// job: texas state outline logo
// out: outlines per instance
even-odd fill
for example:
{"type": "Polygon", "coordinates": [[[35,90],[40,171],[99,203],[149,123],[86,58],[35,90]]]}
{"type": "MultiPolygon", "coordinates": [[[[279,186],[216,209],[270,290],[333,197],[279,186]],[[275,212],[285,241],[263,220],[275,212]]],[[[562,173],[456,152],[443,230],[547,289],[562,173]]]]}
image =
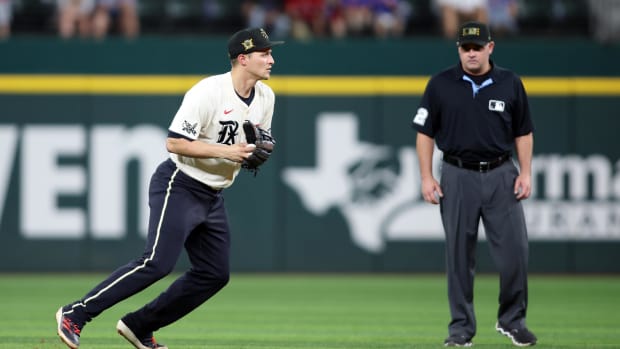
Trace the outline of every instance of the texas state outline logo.
{"type": "MultiPolygon", "coordinates": [[[[303,205],[308,211],[317,216],[325,214],[329,208],[336,207],[341,212],[349,227],[353,242],[359,247],[371,253],[378,253],[384,250],[386,240],[412,240],[421,239],[438,240],[444,238],[438,206],[425,203],[421,198],[418,162],[414,147],[403,147],[397,150],[389,146],[361,142],[358,138],[358,117],[350,112],[325,112],[318,115],[316,125],[317,145],[316,167],[288,167],[283,170],[283,181],[300,196],[303,205]]],[[[435,151],[435,156],[440,156],[439,151],[435,151]]]]}

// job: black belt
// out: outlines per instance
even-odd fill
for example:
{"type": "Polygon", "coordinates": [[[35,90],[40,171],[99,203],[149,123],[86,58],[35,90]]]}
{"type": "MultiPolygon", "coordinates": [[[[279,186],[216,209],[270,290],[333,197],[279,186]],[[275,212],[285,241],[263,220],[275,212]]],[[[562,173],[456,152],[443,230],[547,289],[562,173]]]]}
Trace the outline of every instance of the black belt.
{"type": "Polygon", "coordinates": [[[468,161],[464,161],[457,157],[445,154],[443,156],[443,161],[455,166],[462,168],[484,173],[494,169],[498,167],[510,159],[511,155],[510,152],[492,160],[486,161],[474,162],[468,161]]]}

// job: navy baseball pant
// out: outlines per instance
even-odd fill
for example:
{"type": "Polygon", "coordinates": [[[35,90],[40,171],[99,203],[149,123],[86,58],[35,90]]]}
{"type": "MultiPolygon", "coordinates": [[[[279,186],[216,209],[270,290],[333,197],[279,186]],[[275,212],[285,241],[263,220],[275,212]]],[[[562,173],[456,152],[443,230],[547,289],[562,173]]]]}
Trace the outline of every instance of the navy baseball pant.
{"type": "Polygon", "coordinates": [[[155,299],[138,310],[125,316],[122,320],[138,335],[145,334],[170,324],[181,318],[206,301],[226,285],[229,279],[229,261],[230,239],[229,227],[222,192],[213,189],[181,172],[169,158],[158,166],[151,179],[149,190],[149,200],[150,212],[148,235],[144,252],[141,257],[117,269],[106,279],[94,288],[83,299],[73,304],[74,316],[85,321],[89,321],[111,306],[139,292],[170,273],[173,269],[183,249],[187,251],[191,265],[190,269],[177,279],[162,293],[155,299]]]}

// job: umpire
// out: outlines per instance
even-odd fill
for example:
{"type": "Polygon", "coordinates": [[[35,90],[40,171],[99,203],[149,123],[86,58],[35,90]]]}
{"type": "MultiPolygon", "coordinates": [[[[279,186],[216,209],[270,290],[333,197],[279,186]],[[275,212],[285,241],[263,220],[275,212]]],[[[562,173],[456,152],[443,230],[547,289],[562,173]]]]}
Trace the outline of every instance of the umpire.
{"type": "Polygon", "coordinates": [[[476,322],[473,305],[473,289],[475,270],[475,259],[479,222],[483,222],[492,257],[499,272],[500,280],[499,308],[495,327],[497,331],[509,337],[516,346],[534,345],[538,338],[526,328],[528,249],[527,230],[521,201],[531,195],[531,161],[533,149],[533,127],[526,93],[519,77],[513,72],[495,65],[490,58],[495,46],[487,25],[479,22],[467,22],[458,29],[457,44],[460,63],[433,76],[428,83],[413,122],[417,135],[416,146],[419,159],[424,201],[439,205],[446,238],[446,266],[451,320],[449,324],[449,335],[444,341],[445,346],[471,346],[476,332],[476,322]],[[435,143],[443,153],[443,165],[441,171],[441,185],[432,175],[432,159],[435,143]],[[516,150],[519,170],[512,161],[512,149],[516,150]]]}

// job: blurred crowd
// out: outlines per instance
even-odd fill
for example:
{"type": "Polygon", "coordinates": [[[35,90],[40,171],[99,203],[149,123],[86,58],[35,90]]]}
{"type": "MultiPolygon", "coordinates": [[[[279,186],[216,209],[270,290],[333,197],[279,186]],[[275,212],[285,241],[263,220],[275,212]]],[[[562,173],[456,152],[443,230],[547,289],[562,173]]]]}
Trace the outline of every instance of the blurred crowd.
{"type": "Polygon", "coordinates": [[[75,37],[101,39],[112,35],[135,39],[140,33],[167,34],[227,34],[244,26],[258,26],[266,28],[273,37],[300,40],[323,38],[371,37],[382,38],[423,35],[440,35],[452,39],[459,24],[466,20],[477,20],[489,23],[495,36],[534,35],[589,35],[602,42],[620,42],[620,0],[0,0],[0,39],[8,39],[12,33],[54,34],[66,39],[75,37]]]}
{"type": "Polygon", "coordinates": [[[52,30],[62,38],[81,37],[102,39],[110,33],[112,27],[118,28],[119,32],[126,37],[131,38],[138,37],[140,30],[140,18],[138,0],[0,0],[0,39],[6,39],[19,28],[28,33],[40,33],[44,34],[52,30]],[[42,27],[39,22],[51,23],[42,27]],[[20,23],[17,27],[15,22],[20,23]]]}

